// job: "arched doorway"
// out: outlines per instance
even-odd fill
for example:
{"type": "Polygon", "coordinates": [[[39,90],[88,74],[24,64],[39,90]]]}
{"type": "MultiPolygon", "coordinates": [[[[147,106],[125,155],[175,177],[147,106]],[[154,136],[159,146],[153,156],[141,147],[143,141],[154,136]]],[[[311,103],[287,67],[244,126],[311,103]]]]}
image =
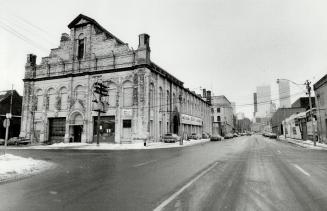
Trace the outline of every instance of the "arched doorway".
{"type": "Polygon", "coordinates": [[[175,114],[173,118],[173,133],[178,134],[179,134],[179,115],[177,114],[175,114]]]}
{"type": "Polygon", "coordinates": [[[73,114],[70,119],[70,128],[69,132],[70,132],[69,142],[80,142],[82,141],[83,125],[83,116],[78,112],[77,112],[73,114]]]}

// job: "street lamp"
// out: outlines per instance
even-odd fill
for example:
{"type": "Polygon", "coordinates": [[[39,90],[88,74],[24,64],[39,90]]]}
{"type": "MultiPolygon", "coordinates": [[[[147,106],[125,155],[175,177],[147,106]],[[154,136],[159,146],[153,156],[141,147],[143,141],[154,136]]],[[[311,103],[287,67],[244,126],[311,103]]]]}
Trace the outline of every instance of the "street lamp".
{"type": "Polygon", "coordinates": [[[308,80],[306,80],[304,84],[300,84],[292,81],[288,79],[277,79],[277,81],[278,85],[281,80],[285,80],[290,82],[296,85],[302,85],[306,86],[307,91],[306,95],[307,93],[309,97],[310,115],[311,119],[312,129],[313,138],[314,146],[316,146],[315,131],[313,121],[313,112],[312,108],[311,93],[311,85],[310,87],[311,82],[308,80]]]}

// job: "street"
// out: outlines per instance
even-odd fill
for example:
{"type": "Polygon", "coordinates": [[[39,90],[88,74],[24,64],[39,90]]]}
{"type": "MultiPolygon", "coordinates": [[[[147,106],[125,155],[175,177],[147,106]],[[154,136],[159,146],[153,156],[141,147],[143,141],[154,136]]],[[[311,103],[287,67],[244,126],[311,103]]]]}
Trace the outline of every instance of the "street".
{"type": "Polygon", "coordinates": [[[327,204],[327,151],[306,149],[298,146],[255,135],[240,137],[220,142],[214,142],[182,148],[145,150],[111,151],[40,150],[8,150],[11,154],[50,161],[58,164],[55,168],[35,176],[12,182],[0,184],[0,198],[1,210],[106,210],[238,210],[326,210],[327,204]]]}

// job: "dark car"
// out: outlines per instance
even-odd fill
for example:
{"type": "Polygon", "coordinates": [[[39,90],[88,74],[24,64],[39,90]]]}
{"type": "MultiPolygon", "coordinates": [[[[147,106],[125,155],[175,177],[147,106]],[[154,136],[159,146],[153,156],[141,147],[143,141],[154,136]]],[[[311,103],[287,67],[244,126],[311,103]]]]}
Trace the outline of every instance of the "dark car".
{"type": "Polygon", "coordinates": [[[8,140],[7,145],[26,145],[30,143],[31,143],[29,139],[27,139],[19,137],[13,137],[8,140]]]}
{"type": "Polygon", "coordinates": [[[223,137],[226,139],[230,139],[234,137],[234,135],[230,133],[228,133],[223,137]]]}
{"type": "Polygon", "coordinates": [[[192,139],[196,140],[200,139],[199,135],[195,133],[193,133],[187,137],[189,138],[187,139],[192,139]]]}
{"type": "Polygon", "coordinates": [[[161,139],[161,141],[166,142],[164,143],[170,142],[168,143],[172,142],[174,143],[180,141],[181,138],[176,134],[170,133],[166,133],[168,134],[163,135],[161,139]]]}
{"type": "Polygon", "coordinates": [[[221,141],[222,139],[223,138],[219,135],[213,135],[210,137],[210,141],[221,141]]]}

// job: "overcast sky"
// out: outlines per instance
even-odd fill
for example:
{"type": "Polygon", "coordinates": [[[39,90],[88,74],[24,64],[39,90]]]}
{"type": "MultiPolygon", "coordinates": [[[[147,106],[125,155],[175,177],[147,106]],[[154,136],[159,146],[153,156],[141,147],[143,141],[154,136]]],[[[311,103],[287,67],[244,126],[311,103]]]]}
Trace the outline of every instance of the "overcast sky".
{"type": "MultiPolygon", "coordinates": [[[[231,101],[236,102],[236,112],[244,112],[246,116],[252,118],[253,106],[243,105],[253,103],[252,93],[256,90],[256,86],[268,84],[272,86],[272,99],[278,98],[276,78],[287,78],[302,84],[307,79],[315,82],[327,73],[327,1],[291,0],[164,0],[142,0],[132,1],[122,0],[116,1],[102,0],[58,0],[54,1],[36,0],[23,1],[13,0],[0,0],[0,72],[3,79],[0,83],[0,90],[10,89],[12,83],[19,93],[23,94],[23,82],[26,54],[33,53],[37,55],[39,62],[41,57],[48,56],[51,48],[58,47],[61,33],[70,31],[67,26],[77,15],[81,13],[94,19],[109,31],[135,49],[137,48],[139,33],[146,33],[150,34],[151,60],[184,82],[184,86],[200,92],[200,87],[212,90],[215,95],[224,95],[231,101]]],[[[301,95],[301,88],[291,85],[292,101],[301,95]]]]}

